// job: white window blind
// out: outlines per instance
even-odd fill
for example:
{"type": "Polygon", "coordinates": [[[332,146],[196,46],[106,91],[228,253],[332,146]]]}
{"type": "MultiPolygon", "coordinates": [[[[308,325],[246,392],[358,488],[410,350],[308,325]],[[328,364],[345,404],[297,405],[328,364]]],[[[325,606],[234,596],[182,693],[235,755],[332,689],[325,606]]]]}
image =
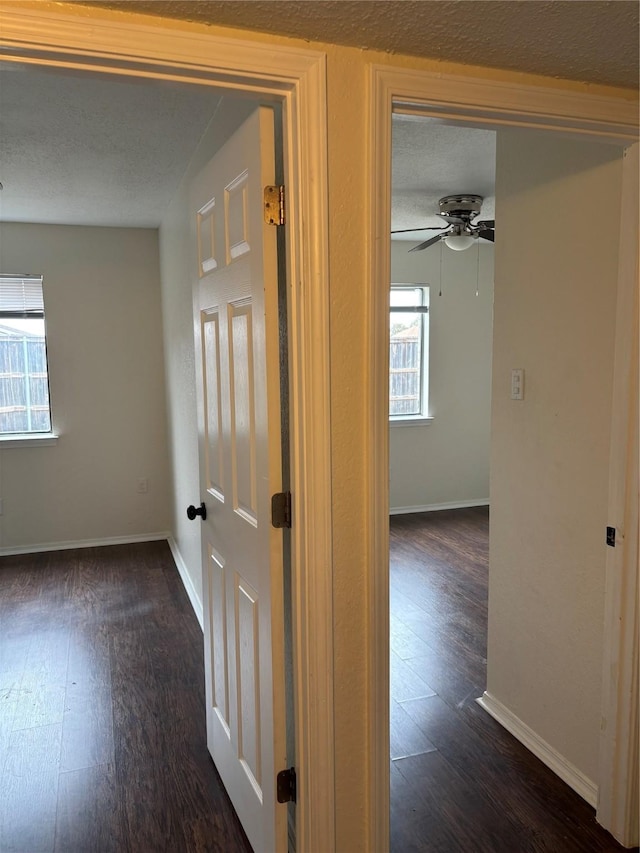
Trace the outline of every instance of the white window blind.
{"type": "Polygon", "coordinates": [[[20,436],[31,436],[36,433],[51,434],[51,423],[43,291],[43,277],[39,275],[19,275],[0,273],[0,439],[14,439],[20,436]]]}
{"type": "Polygon", "coordinates": [[[0,316],[19,317],[44,317],[43,282],[43,276],[26,275],[22,276],[16,275],[0,274],[0,316]]]}

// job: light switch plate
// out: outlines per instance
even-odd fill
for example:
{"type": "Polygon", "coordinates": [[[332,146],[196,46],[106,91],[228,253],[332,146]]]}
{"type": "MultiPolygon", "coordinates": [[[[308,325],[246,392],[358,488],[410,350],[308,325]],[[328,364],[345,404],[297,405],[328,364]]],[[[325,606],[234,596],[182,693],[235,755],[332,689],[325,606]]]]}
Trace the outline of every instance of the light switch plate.
{"type": "Polygon", "coordinates": [[[524,369],[512,369],[511,374],[511,400],[524,400],[524,369]]]}

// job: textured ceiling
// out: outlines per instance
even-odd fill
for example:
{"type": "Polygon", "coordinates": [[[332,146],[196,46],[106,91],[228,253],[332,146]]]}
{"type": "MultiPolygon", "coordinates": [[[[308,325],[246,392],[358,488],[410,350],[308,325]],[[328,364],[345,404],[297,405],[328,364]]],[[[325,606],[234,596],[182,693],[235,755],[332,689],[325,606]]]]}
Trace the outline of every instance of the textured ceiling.
{"type": "Polygon", "coordinates": [[[436,0],[262,0],[75,0],[85,4],[291,36],[300,38],[425,57],[465,64],[523,71],[552,77],[631,88],[638,88],[639,46],[639,3],[632,0],[436,0]]]}
{"type": "MultiPolygon", "coordinates": [[[[220,98],[208,90],[186,86],[108,79],[86,74],[66,74],[0,63],[0,179],[5,187],[0,194],[0,218],[5,221],[133,227],[157,227],[186,170],[198,142],[216,110],[220,98]]],[[[481,216],[492,219],[495,169],[495,132],[448,126],[439,120],[396,115],[393,121],[393,181],[392,228],[409,228],[443,224],[435,215],[441,195],[472,192],[485,198],[481,216]]],[[[402,235],[399,239],[421,239],[421,233],[402,235]]]]}
{"type": "Polygon", "coordinates": [[[71,76],[7,64],[0,66],[0,180],[4,187],[0,195],[0,216],[5,221],[157,227],[164,209],[177,188],[197,144],[216,109],[221,97],[204,88],[107,80],[88,75],[71,76]]]}
{"type": "MultiPolygon", "coordinates": [[[[0,132],[2,139],[0,214],[4,220],[156,227],[188,164],[196,143],[216,110],[217,95],[196,87],[172,86],[40,71],[0,64],[0,132]]],[[[236,26],[472,63],[620,85],[637,85],[638,57],[638,3],[558,0],[552,2],[483,0],[473,2],[409,0],[367,2],[294,0],[235,2],[147,0],[103,0],[100,5],[236,26]]],[[[438,121],[396,115],[394,123],[392,227],[397,229],[442,224],[435,214],[440,196],[453,193],[472,193],[484,196],[482,218],[494,217],[495,132],[452,127],[438,121]]],[[[405,235],[404,239],[423,238],[420,233],[405,235]]]]}
{"type": "MultiPolygon", "coordinates": [[[[444,227],[443,221],[434,214],[439,210],[438,201],[443,195],[458,194],[476,194],[484,198],[481,214],[482,219],[494,218],[496,135],[495,131],[449,126],[437,120],[395,115],[393,121],[392,190],[392,229],[434,226],[444,227]]],[[[404,233],[395,238],[406,240],[427,239],[430,234],[404,233]]]]}

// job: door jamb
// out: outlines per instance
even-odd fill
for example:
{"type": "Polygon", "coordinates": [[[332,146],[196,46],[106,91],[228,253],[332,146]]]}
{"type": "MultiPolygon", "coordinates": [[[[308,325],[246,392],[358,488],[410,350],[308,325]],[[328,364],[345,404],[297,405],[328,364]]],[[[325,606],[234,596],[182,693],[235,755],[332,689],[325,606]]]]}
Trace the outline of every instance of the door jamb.
{"type": "Polygon", "coordinates": [[[622,844],[629,847],[640,845],[639,767],[639,696],[638,602],[640,583],[638,574],[638,409],[636,396],[638,387],[638,323],[626,322],[627,317],[638,317],[638,299],[639,265],[638,250],[639,216],[637,195],[640,148],[637,144],[625,151],[623,166],[623,183],[616,330],[616,348],[613,381],[613,409],[609,474],[609,523],[617,530],[615,547],[607,549],[605,584],[605,604],[602,714],[597,819],[622,844]]]}
{"type": "MultiPolygon", "coordinates": [[[[368,195],[369,226],[368,265],[369,297],[366,309],[369,376],[366,388],[370,417],[367,441],[368,473],[368,563],[372,570],[368,591],[369,752],[370,760],[369,792],[371,811],[372,850],[387,850],[389,845],[389,545],[388,522],[389,502],[388,387],[388,290],[391,279],[390,249],[391,173],[391,119],[393,110],[489,127],[503,126],[524,127],[581,135],[587,139],[629,146],[638,140],[638,101],[541,86],[529,86],[371,64],[369,80],[368,195]]],[[[623,694],[620,681],[612,680],[603,686],[617,709],[626,708],[616,719],[631,718],[638,697],[623,694]]],[[[638,622],[638,596],[624,614],[620,612],[619,578],[615,578],[607,591],[607,607],[623,619],[638,622]]],[[[626,258],[625,273],[619,281],[620,291],[627,294],[637,289],[637,259],[633,279],[633,240],[621,246],[626,258]]],[[[633,459],[626,446],[615,449],[621,466],[632,476],[633,459]]],[[[613,659],[622,650],[617,639],[604,652],[613,659]]],[[[637,551],[635,566],[630,555],[625,565],[630,578],[637,573],[637,551]]],[[[620,357],[631,360],[631,334],[623,336],[629,342],[620,357]]],[[[619,315],[619,322],[632,327],[634,314],[619,315]]],[[[632,660],[624,662],[632,671],[632,660]]],[[[613,826],[602,823],[612,832],[613,826]]],[[[626,821],[631,819],[627,808],[626,821]]]]}
{"type": "Polygon", "coordinates": [[[294,675],[297,780],[296,833],[298,850],[335,850],[335,809],[333,709],[333,632],[330,461],[327,145],[326,133],[326,56],[322,52],[279,45],[277,52],[269,44],[215,35],[202,25],[164,27],[144,16],[83,9],[82,14],[63,11],[49,4],[11,4],[0,9],[0,48],[4,60],[44,67],[214,86],[231,94],[256,93],[268,101],[280,100],[283,106],[285,179],[288,193],[287,262],[289,317],[291,480],[294,517],[292,543],[294,675]]]}

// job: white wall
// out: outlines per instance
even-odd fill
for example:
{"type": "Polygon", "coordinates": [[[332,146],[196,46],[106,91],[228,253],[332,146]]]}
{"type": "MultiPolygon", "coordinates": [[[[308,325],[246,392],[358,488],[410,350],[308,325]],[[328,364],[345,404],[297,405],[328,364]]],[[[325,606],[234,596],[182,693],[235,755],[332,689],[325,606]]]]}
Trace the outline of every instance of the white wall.
{"type": "Polygon", "coordinates": [[[165,422],[164,376],[159,298],[158,242],[156,230],[80,227],[5,223],[0,226],[0,269],[5,272],[43,273],[53,426],[61,437],[55,446],[27,448],[0,447],[0,496],[3,500],[3,514],[0,518],[1,549],[26,548],[58,543],[127,537],[166,532],[169,526],[169,487],[165,422]],[[148,478],[148,493],[137,493],[138,478],[148,478]]]}
{"type": "Polygon", "coordinates": [[[600,711],[609,446],[622,160],[616,148],[521,131],[497,131],[496,219],[500,227],[495,259],[495,282],[491,490],[488,691],[592,781],[597,782],[600,711]],[[525,400],[510,400],[510,368],[525,369],[525,400]]]}
{"type": "Polygon", "coordinates": [[[189,521],[186,516],[186,506],[200,503],[198,455],[198,436],[192,302],[192,282],[197,275],[194,241],[191,231],[193,215],[188,206],[188,187],[191,180],[256,106],[252,101],[224,97],[201,141],[178,191],[164,215],[160,232],[160,256],[164,342],[167,384],[167,411],[170,459],[173,483],[171,528],[181,570],[186,573],[185,584],[197,611],[202,609],[202,578],[200,524],[189,521]]]}
{"type": "Polygon", "coordinates": [[[392,510],[489,502],[489,460],[493,295],[493,245],[486,243],[480,245],[479,267],[477,247],[461,252],[442,248],[442,293],[440,297],[440,250],[438,246],[419,252],[409,253],[412,243],[394,241],[392,245],[391,268],[393,282],[430,284],[429,414],[435,419],[426,426],[391,426],[390,431],[390,506],[392,510]]]}

